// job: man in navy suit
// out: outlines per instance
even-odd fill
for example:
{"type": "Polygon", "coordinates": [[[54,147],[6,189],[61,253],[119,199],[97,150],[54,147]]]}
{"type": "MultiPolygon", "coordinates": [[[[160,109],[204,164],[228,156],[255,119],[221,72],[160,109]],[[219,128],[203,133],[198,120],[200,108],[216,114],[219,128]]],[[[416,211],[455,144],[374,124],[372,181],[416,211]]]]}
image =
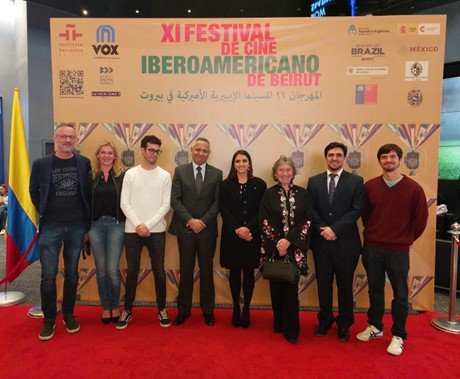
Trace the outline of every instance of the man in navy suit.
{"type": "Polygon", "coordinates": [[[315,330],[315,336],[325,336],[335,320],[338,327],[338,339],[346,343],[349,339],[349,328],[354,323],[353,306],[353,284],[354,274],[362,247],[357,223],[362,211],[364,200],[364,192],[363,177],[343,171],[343,166],[347,152],[347,148],[343,143],[333,142],[326,146],[324,154],[328,170],[310,178],[307,188],[313,198],[313,210],[312,214],[313,228],[311,247],[314,257],[317,281],[320,310],[318,314],[319,325],[315,330]],[[333,300],[333,285],[334,275],[336,280],[338,297],[338,315],[335,319],[332,304],[333,300]]]}
{"type": "Polygon", "coordinates": [[[215,305],[215,294],[213,276],[213,260],[215,252],[217,235],[217,217],[219,210],[219,192],[222,179],[222,171],[208,164],[207,159],[211,153],[209,140],[199,137],[191,149],[192,159],[191,163],[177,167],[174,174],[171,193],[171,205],[174,211],[169,231],[172,234],[177,236],[180,262],[180,281],[177,305],[178,309],[178,315],[174,321],[174,325],[181,325],[191,314],[191,310],[193,290],[193,274],[195,262],[197,256],[200,270],[200,303],[205,323],[210,326],[214,325],[215,321],[213,313],[215,305]]]}

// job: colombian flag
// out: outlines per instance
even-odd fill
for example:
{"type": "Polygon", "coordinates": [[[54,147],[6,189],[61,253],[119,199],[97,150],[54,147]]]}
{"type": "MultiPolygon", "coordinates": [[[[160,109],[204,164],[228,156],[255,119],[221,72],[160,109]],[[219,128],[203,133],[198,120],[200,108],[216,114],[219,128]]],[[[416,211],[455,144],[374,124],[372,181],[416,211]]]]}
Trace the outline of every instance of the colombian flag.
{"type": "Polygon", "coordinates": [[[38,236],[36,211],[29,195],[30,166],[25,135],[24,127],[19,98],[19,91],[16,87],[14,93],[12,115],[10,146],[9,175],[8,208],[8,225],[6,249],[6,277],[0,281],[1,284],[6,281],[10,283],[14,281],[24,269],[34,262],[39,259],[39,250],[37,240],[38,236]]]}

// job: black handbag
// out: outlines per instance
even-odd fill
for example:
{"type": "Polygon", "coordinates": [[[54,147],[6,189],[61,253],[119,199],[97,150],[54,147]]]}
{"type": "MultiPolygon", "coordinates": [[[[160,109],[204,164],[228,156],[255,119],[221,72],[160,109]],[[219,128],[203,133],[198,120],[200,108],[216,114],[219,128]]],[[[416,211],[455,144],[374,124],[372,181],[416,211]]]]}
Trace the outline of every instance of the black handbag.
{"type": "Polygon", "coordinates": [[[275,259],[274,255],[264,263],[263,270],[263,278],[268,280],[280,282],[296,282],[299,277],[299,270],[295,264],[291,261],[287,255],[282,259],[275,259]]]}

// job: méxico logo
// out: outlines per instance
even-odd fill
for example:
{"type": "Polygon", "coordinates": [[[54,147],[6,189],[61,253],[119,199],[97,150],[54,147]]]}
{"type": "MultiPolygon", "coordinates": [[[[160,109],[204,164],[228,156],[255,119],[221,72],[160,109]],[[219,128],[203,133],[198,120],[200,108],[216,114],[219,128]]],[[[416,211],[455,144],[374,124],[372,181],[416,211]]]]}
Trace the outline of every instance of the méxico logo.
{"type": "Polygon", "coordinates": [[[96,58],[101,59],[107,58],[108,59],[118,59],[118,47],[120,46],[115,44],[115,30],[112,26],[108,25],[102,25],[97,28],[96,33],[96,40],[97,44],[92,45],[94,51],[96,55],[96,58]]]}

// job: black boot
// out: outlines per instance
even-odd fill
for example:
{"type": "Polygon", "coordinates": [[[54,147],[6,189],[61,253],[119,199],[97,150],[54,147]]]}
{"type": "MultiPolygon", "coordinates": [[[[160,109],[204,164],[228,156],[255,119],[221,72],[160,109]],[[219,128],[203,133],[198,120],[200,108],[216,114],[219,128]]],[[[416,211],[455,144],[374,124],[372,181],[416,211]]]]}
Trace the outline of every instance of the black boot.
{"type": "Polygon", "coordinates": [[[237,305],[234,304],[233,308],[232,321],[232,325],[235,327],[239,327],[241,324],[241,316],[240,311],[241,313],[240,307],[241,306],[237,305]]]}
{"type": "Polygon", "coordinates": [[[241,319],[241,326],[246,329],[247,328],[249,327],[250,323],[250,310],[249,306],[244,306],[243,309],[241,319]]]}

